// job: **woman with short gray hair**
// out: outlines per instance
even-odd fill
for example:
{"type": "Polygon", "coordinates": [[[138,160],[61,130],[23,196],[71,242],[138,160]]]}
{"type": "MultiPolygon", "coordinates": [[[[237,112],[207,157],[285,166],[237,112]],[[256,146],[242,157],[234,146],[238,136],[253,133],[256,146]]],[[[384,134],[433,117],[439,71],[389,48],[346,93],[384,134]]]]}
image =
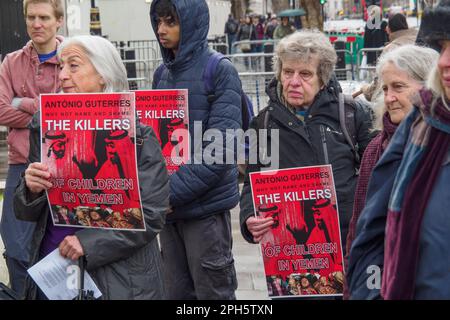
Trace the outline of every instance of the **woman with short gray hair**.
{"type": "Polygon", "coordinates": [[[300,61],[307,62],[314,57],[318,57],[318,69],[317,71],[321,85],[328,83],[333,73],[334,67],[337,61],[337,55],[335,50],[326,36],[322,33],[318,31],[308,31],[306,32],[297,32],[289,36],[282,39],[278,44],[275,50],[275,54],[273,60],[274,71],[277,79],[280,80],[281,76],[282,66],[283,61],[295,59],[300,61]]]}
{"type": "MultiPolygon", "coordinates": [[[[274,128],[279,131],[279,139],[275,142],[279,147],[278,157],[280,169],[327,164],[331,164],[334,173],[341,226],[341,237],[345,240],[349,220],[351,216],[353,201],[353,194],[356,183],[356,156],[351,146],[343,136],[339,115],[339,98],[343,98],[340,87],[333,73],[333,69],[337,59],[336,53],[328,38],[322,32],[309,30],[295,33],[283,38],[276,47],[274,61],[275,77],[268,85],[266,90],[270,98],[269,105],[256,116],[251,125],[253,129],[258,130],[274,128]]],[[[250,188],[248,173],[261,170],[268,163],[262,164],[259,159],[256,164],[250,163],[247,169],[241,200],[241,231],[245,239],[250,242],[259,242],[265,233],[269,231],[274,222],[271,218],[255,217],[250,188]]],[[[361,156],[370,140],[369,132],[370,116],[360,104],[353,104],[353,114],[356,127],[354,132],[361,156]]],[[[269,130],[269,140],[273,139],[269,130]]],[[[270,141],[266,144],[270,147],[270,141]]]]}

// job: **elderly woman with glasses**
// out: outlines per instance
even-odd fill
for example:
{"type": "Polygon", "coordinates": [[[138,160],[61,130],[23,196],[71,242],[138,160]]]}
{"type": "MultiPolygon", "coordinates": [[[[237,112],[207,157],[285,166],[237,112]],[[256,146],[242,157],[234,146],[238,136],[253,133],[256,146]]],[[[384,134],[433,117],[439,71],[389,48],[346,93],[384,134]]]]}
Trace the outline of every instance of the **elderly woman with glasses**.
{"type": "MultiPolygon", "coordinates": [[[[38,222],[33,236],[30,265],[34,265],[57,247],[61,256],[73,260],[83,257],[87,263],[87,270],[102,293],[102,299],[164,299],[162,272],[162,260],[156,236],[163,227],[168,206],[169,187],[167,172],[158,141],[152,129],[137,123],[136,128],[143,141],[140,154],[137,159],[141,198],[146,231],[125,231],[98,229],[85,229],[57,226],[52,223],[45,191],[51,187],[49,168],[40,162],[39,153],[40,145],[39,134],[40,128],[39,117],[36,113],[31,124],[29,166],[16,191],[14,200],[15,212],[19,219],[38,222]]],[[[119,55],[114,46],[104,38],[93,36],[78,36],[66,40],[58,49],[58,56],[61,61],[61,71],[59,77],[64,93],[124,92],[128,90],[126,71],[119,55]]],[[[28,277],[25,291],[27,299],[46,299],[45,295],[40,291],[32,280],[28,277]]],[[[79,163],[87,163],[86,159],[78,159],[79,163]]]]}
{"type": "MultiPolygon", "coordinates": [[[[341,236],[344,241],[352,211],[353,197],[357,175],[357,161],[351,145],[346,141],[340,124],[339,111],[339,102],[341,89],[333,73],[337,55],[329,40],[323,33],[316,31],[300,31],[283,38],[276,47],[274,59],[275,78],[269,83],[266,90],[270,98],[269,105],[255,117],[250,127],[255,130],[268,129],[267,154],[271,156],[270,164],[260,157],[252,164],[252,156],[261,155],[262,141],[258,141],[256,148],[251,147],[250,160],[247,170],[240,202],[240,210],[241,233],[248,242],[255,243],[260,242],[264,234],[270,230],[274,221],[272,217],[255,217],[248,174],[269,167],[278,169],[331,164],[333,171],[336,187],[341,227],[341,236]],[[276,149],[271,151],[271,144],[276,149]]],[[[358,157],[362,154],[370,140],[369,129],[371,124],[370,115],[364,107],[353,101],[351,106],[355,125],[355,141],[359,148],[358,157]]]]}

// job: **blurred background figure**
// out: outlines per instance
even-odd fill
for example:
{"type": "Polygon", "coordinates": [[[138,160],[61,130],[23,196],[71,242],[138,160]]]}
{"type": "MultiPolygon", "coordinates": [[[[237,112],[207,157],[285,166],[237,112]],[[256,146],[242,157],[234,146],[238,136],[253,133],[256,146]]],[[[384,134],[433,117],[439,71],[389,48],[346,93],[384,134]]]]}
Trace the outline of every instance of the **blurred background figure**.
{"type": "Polygon", "coordinates": [[[265,27],[265,32],[264,30],[265,38],[268,39],[273,39],[275,30],[278,25],[278,21],[276,17],[277,16],[272,15],[265,27]]]}
{"type": "Polygon", "coordinates": [[[236,52],[234,52],[233,44],[236,40],[237,35],[239,28],[239,24],[237,20],[235,20],[232,14],[229,14],[227,22],[226,21],[224,32],[227,36],[228,48],[228,54],[232,54],[236,52]]]}
{"type": "MultiPolygon", "coordinates": [[[[369,14],[364,33],[364,49],[373,48],[378,48],[383,47],[388,40],[388,35],[386,32],[386,28],[387,24],[386,21],[382,20],[382,15],[381,10],[379,6],[372,5],[368,9],[368,14],[369,14]]],[[[376,65],[377,58],[380,53],[374,52],[366,52],[367,59],[367,65],[376,65]]]]}
{"type": "Polygon", "coordinates": [[[293,33],[294,31],[295,33],[295,27],[290,23],[289,18],[290,17],[282,17],[281,19],[281,23],[277,26],[274,32],[273,37],[275,39],[281,39],[288,35],[293,33]]]}

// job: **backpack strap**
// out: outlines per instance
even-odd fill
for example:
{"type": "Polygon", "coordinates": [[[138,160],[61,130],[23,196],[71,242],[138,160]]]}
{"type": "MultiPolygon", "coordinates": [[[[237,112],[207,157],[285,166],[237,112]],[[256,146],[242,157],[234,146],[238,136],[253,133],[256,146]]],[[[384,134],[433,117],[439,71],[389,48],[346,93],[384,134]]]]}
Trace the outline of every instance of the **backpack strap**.
{"type": "MultiPolygon", "coordinates": [[[[218,52],[214,51],[209,57],[203,75],[203,80],[206,92],[207,92],[207,100],[210,104],[214,102],[216,98],[215,91],[215,86],[214,79],[218,65],[224,59],[229,59],[222,54],[218,52]]],[[[241,94],[241,114],[242,126],[244,130],[248,130],[248,125],[250,121],[254,115],[253,109],[251,101],[247,95],[242,91],[241,94]]]]}
{"type": "Polygon", "coordinates": [[[242,127],[244,131],[248,130],[249,129],[249,125],[251,120],[254,116],[253,108],[252,103],[250,99],[245,93],[241,94],[241,106],[242,108],[241,113],[242,127]]]}
{"type": "Polygon", "coordinates": [[[212,55],[209,56],[203,75],[203,80],[206,92],[207,92],[208,96],[208,102],[211,103],[214,101],[215,97],[214,86],[215,88],[214,78],[217,68],[218,65],[222,59],[227,59],[224,55],[220,53],[215,51],[212,55]]]}
{"type": "Polygon", "coordinates": [[[355,109],[353,98],[345,96],[343,93],[339,93],[339,118],[340,126],[345,138],[352,149],[355,159],[356,164],[359,168],[360,160],[360,156],[358,151],[358,147],[356,138],[355,109]]]}

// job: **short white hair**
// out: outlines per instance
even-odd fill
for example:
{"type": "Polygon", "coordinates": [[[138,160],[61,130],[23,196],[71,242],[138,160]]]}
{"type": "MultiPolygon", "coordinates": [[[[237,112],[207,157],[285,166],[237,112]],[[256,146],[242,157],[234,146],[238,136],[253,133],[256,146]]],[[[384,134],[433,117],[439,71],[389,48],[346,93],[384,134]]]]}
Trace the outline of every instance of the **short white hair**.
{"type": "Polygon", "coordinates": [[[126,91],[129,89],[126,70],[117,49],[106,39],[98,36],[86,35],[81,35],[65,39],[58,48],[58,57],[61,58],[61,53],[66,48],[75,45],[80,47],[87,55],[96,70],[103,79],[105,83],[104,92],[121,92],[126,91]]]}
{"type": "MultiPolygon", "coordinates": [[[[379,81],[378,88],[380,89],[382,85],[382,73],[387,64],[389,63],[393,64],[396,68],[404,72],[413,80],[422,85],[426,84],[429,74],[430,66],[436,65],[439,57],[438,53],[434,50],[429,48],[412,45],[404,45],[386,53],[381,56],[377,64],[376,70],[379,81]]],[[[384,97],[381,91],[379,91],[374,101],[373,108],[375,111],[375,118],[374,129],[380,129],[383,127],[382,120],[383,115],[387,111],[384,101],[384,97]]]]}
{"type": "Polygon", "coordinates": [[[388,63],[392,63],[395,67],[404,72],[411,78],[424,85],[428,77],[430,67],[437,63],[439,55],[435,50],[429,48],[412,45],[404,45],[382,55],[379,60],[376,67],[378,76],[380,78],[384,68],[388,63]]]}

